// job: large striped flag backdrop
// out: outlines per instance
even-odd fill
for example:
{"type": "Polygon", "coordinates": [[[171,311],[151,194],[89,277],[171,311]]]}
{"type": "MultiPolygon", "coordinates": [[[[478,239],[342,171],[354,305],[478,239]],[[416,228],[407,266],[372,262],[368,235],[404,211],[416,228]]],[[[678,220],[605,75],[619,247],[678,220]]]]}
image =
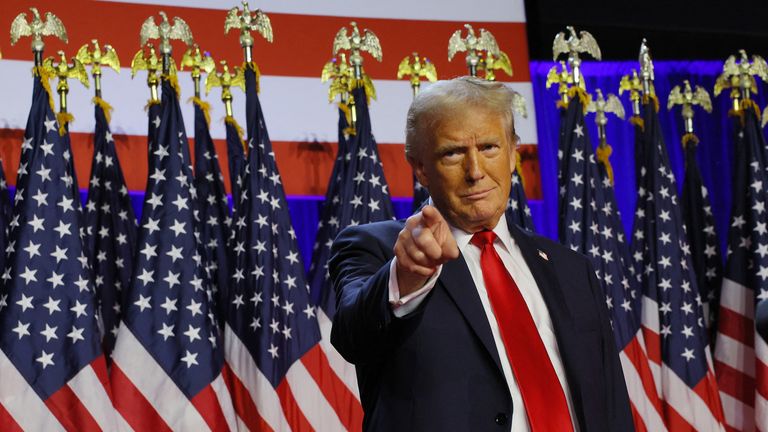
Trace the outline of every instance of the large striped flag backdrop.
{"type": "MultiPolygon", "coordinates": [[[[395,80],[398,63],[415,50],[435,63],[441,79],[467,74],[463,56],[447,61],[448,37],[467,22],[492,32],[511,60],[515,76],[503,78],[528,101],[528,119],[516,119],[528,199],[540,199],[533,96],[529,73],[523,0],[479,0],[472,2],[429,0],[416,3],[404,0],[381,1],[304,0],[286,1],[251,1],[251,9],[260,8],[269,14],[274,31],[274,44],[257,37],[253,51],[261,69],[261,100],[287,195],[323,195],[331,172],[337,138],[337,109],[327,101],[327,86],[319,81],[320,69],[331,57],[332,40],[338,29],[354,20],[377,33],[384,52],[383,62],[367,62],[365,66],[377,89],[378,99],[371,107],[371,120],[392,197],[412,196],[412,177],[398,174],[410,171],[404,156],[404,121],[412,96],[409,82],[395,80]],[[317,139],[323,148],[306,145],[317,139]]],[[[33,4],[43,12],[52,11],[66,24],[70,42],[48,41],[46,49],[50,54],[62,48],[71,56],[77,47],[95,38],[110,41],[122,58],[123,71],[104,88],[104,98],[114,105],[111,127],[129,190],[144,191],[148,173],[145,155],[147,114],[144,108],[148,93],[143,72],[130,79],[130,58],[139,48],[139,32],[143,20],[161,10],[184,19],[190,26],[197,42],[215,57],[238,65],[243,57],[235,35],[224,36],[223,25],[227,9],[241,4],[235,0],[126,0],[112,1],[78,0],[66,1],[40,0],[33,4]]],[[[21,139],[30,99],[20,82],[27,82],[31,65],[28,41],[11,46],[0,44],[4,59],[0,60],[0,93],[9,103],[0,104],[0,154],[7,172],[16,172],[21,139]]],[[[70,127],[75,164],[81,188],[86,188],[90,170],[93,121],[89,91],[73,86],[68,103],[76,118],[70,127]]],[[[226,158],[224,108],[217,100],[211,100],[211,130],[225,177],[230,175],[226,158]]],[[[13,17],[31,5],[25,0],[5,0],[0,3],[0,29],[7,32],[13,17]]],[[[183,101],[193,94],[190,72],[179,72],[183,101]]],[[[193,137],[193,105],[181,104],[188,134],[193,137]]],[[[235,119],[243,125],[245,117],[243,103],[235,103],[235,119]]]]}

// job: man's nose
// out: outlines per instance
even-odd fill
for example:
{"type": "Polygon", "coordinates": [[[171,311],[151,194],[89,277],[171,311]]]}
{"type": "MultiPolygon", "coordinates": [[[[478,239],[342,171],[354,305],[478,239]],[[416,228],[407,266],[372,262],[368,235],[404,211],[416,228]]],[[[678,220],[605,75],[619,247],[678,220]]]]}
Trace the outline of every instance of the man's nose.
{"type": "Polygon", "coordinates": [[[468,181],[476,181],[483,178],[484,174],[484,170],[479,152],[475,151],[469,151],[465,160],[465,174],[468,181]]]}

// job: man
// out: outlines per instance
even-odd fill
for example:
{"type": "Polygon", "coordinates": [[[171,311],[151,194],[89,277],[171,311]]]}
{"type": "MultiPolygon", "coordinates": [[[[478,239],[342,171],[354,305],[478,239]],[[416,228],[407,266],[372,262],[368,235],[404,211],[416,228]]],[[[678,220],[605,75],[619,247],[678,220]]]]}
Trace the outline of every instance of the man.
{"type": "Polygon", "coordinates": [[[356,365],[364,413],[364,429],[379,431],[527,431],[632,431],[633,427],[626,389],[601,290],[587,258],[543,238],[525,233],[504,218],[516,156],[511,92],[503,84],[467,77],[435,83],[416,97],[409,110],[406,128],[406,155],[419,181],[429,190],[433,203],[405,221],[390,221],[348,228],[336,238],[329,267],[338,295],[331,342],[347,360],[356,365]]]}

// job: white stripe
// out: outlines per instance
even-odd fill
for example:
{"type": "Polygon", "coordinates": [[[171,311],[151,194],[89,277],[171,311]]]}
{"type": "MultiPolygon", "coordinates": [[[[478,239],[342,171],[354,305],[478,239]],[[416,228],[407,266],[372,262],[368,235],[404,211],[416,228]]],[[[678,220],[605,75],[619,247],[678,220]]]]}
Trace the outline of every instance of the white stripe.
{"type": "Polygon", "coordinates": [[[29,385],[25,379],[6,355],[3,350],[0,350],[0,403],[23,430],[58,431],[64,431],[63,427],[40,398],[29,385]]]}
{"type": "Polygon", "coordinates": [[[755,309],[755,292],[738,283],[727,278],[724,278],[722,284],[720,306],[731,310],[754,321],[755,309]]]}
{"type": "Polygon", "coordinates": [[[768,344],[755,330],[755,350],[756,356],[764,365],[768,366],[768,344]]]}
{"type": "MultiPolygon", "coordinates": [[[[337,132],[338,112],[335,106],[327,102],[327,86],[315,77],[291,77],[262,75],[260,97],[270,137],[273,141],[306,142],[337,142],[337,132]]],[[[106,71],[103,81],[103,96],[114,108],[111,124],[112,134],[147,136],[147,115],[144,109],[149,94],[143,74],[131,79],[129,69],[123,68],[119,75],[106,71]]],[[[374,80],[379,100],[371,101],[370,112],[373,132],[378,142],[388,144],[405,142],[405,118],[413,95],[408,81],[386,80],[374,80]]],[[[32,62],[3,60],[0,64],[0,92],[9,103],[0,104],[0,128],[25,129],[31,101],[32,78],[30,73],[32,62]]],[[[69,110],[75,117],[70,130],[76,132],[93,133],[95,122],[91,100],[94,92],[78,84],[72,84],[68,98],[69,110]]],[[[537,144],[537,139],[532,86],[530,82],[508,83],[511,88],[521,93],[526,99],[528,107],[528,119],[516,118],[515,126],[523,144],[537,144]]],[[[194,92],[189,72],[180,72],[181,104],[186,130],[191,138],[194,132],[194,107],[187,100],[194,92]]],[[[211,136],[216,139],[226,138],[223,105],[220,101],[220,94],[217,90],[203,98],[211,102],[211,136]]],[[[244,93],[234,89],[234,117],[245,127],[245,108],[244,93]]]]}
{"type": "Polygon", "coordinates": [[[728,394],[720,391],[720,398],[722,402],[725,419],[727,425],[732,427],[737,430],[742,431],[749,431],[754,430],[755,424],[755,410],[750,406],[742,402],[728,394]]]}
{"type": "MultiPolygon", "coordinates": [[[[373,0],[352,1],[338,0],[294,0],[287,2],[283,0],[262,0],[250,3],[252,8],[258,7],[266,12],[293,14],[369,18],[377,18],[474,22],[525,22],[524,0],[474,0],[471,4],[458,0],[437,0],[427,1],[389,0],[384,2],[373,0]]],[[[219,0],[108,0],[116,2],[170,6],[203,8],[223,10],[229,9],[237,3],[233,2],[223,2],[219,0]]],[[[220,22],[215,21],[211,24],[223,28],[223,14],[220,22]]],[[[280,37],[279,28],[276,37],[280,37]]]]}
{"type": "Polygon", "coordinates": [[[761,431],[768,431],[768,400],[767,400],[757,393],[755,403],[755,422],[759,427],[761,431]]]}
{"type": "Polygon", "coordinates": [[[638,413],[642,419],[648,431],[665,431],[667,430],[663,420],[648,396],[643,385],[642,380],[634,365],[623,350],[619,354],[630,399],[638,413]]]}
{"type": "Polygon", "coordinates": [[[286,374],[285,379],[290,387],[294,398],[303,415],[314,429],[320,431],[346,431],[334,409],[324,396],[317,384],[301,361],[296,361],[288,370],[286,374]]]}
{"type": "Polygon", "coordinates": [[[724,426],[718,422],[710,408],[705,401],[700,398],[683,380],[678,377],[676,373],[667,366],[663,364],[662,369],[662,387],[664,399],[673,407],[680,416],[696,430],[700,432],[713,431],[724,431],[724,426]]]}
{"type": "MultiPolygon", "coordinates": [[[[155,409],[159,415],[172,430],[189,430],[202,431],[210,429],[198,411],[184,394],[127,327],[121,323],[113,356],[114,362],[139,391],[155,409]]],[[[115,387],[115,393],[120,393],[120,387],[115,387]]]]}
{"type": "Polygon", "coordinates": [[[229,429],[231,431],[237,430],[237,416],[234,410],[231,396],[221,373],[212,382],[210,385],[216,395],[219,406],[220,406],[229,429]]]}
{"type": "Polygon", "coordinates": [[[660,331],[658,311],[658,305],[656,301],[647,296],[643,295],[642,300],[642,312],[641,319],[642,325],[658,335],[660,331]]]}
{"type": "Polygon", "coordinates": [[[356,373],[354,365],[346,361],[331,344],[330,339],[330,335],[332,326],[332,322],[322,310],[318,308],[317,318],[321,334],[321,339],[320,344],[321,348],[325,354],[330,366],[333,371],[345,385],[359,402],[360,399],[356,373]]]}
{"type": "Polygon", "coordinates": [[[239,379],[245,387],[258,410],[259,414],[268,425],[275,431],[289,431],[290,427],[283,413],[279,398],[271,384],[256,365],[249,352],[227,323],[225,326],[224,332],[225,350],[225,358],[232,371],[239,379]]]}
{"type": "Polygon", "coordinates": [[[116,426],[115,417],[115,411],[109,395],[90,364],[79,371],[68,383],[73,392],[93,417],[101,429],[106,431],[115,430],[116,426]]]}
{"type": "Polygon", "coordinates": [[[725,364],[738,371],[753,378],[755,377],[755,353],[754,349],[720,332],[717,336],[717,342],[715,350],[715,359],[720,362],[725,364]]]}

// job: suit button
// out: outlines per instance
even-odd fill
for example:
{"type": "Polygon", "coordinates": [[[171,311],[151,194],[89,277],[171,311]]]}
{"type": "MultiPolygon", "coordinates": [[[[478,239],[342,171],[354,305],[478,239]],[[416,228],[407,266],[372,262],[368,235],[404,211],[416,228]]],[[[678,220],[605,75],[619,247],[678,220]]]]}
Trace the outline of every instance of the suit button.
{"type": "Polygon", "coordinates": [[[506,424],[508,420],[508,419],[507,415],[503,413],[498,413],[500,414],[497,414],[494,420],[497,425],[502,426],[506,424]]]}

